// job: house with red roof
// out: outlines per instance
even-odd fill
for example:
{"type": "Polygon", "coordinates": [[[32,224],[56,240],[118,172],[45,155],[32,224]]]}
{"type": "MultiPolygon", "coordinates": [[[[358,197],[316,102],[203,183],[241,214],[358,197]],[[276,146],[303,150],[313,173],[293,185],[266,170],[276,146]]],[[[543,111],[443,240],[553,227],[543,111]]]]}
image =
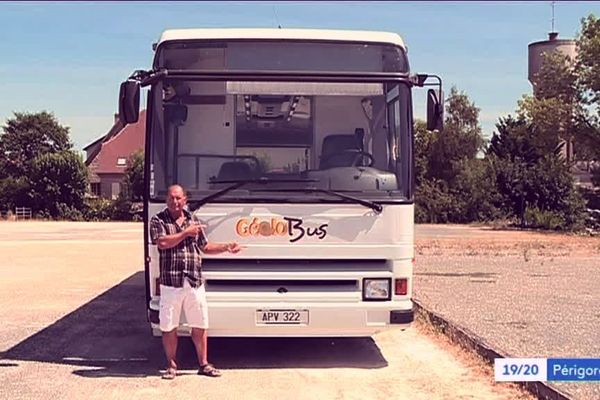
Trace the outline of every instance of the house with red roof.
{"type": "Polygon", "coordinates": [[[121,191],[122,182],[129,158],[134,152],[144,149],[146,111],[142,110],[137,123],[125,125],[119,120],[118,115],[115,115],[115,121],[108,133],[85,147],[86,157],[85,163],[88,168],[92,196],[110,199],[116,199],[121,191]]]}

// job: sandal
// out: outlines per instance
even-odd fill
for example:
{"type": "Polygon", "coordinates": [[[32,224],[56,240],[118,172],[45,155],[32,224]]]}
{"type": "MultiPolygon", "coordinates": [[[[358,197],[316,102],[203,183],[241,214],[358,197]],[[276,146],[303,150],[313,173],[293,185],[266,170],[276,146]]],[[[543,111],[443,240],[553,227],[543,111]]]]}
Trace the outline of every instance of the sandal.
{"type": "Polygon", "coordinates": [[[209,363],[201,366],[198,372],[199,375],[203,375],[211,377],[217,377],[221,376],[221,372],[212,365],[212,364],[209,363]]]}
{"type": "Polygon", "coordinates": [[[170,367],[169,367],[162,376],[162,379],[171,380],[175,378],[176,376],[176,372],[177,372],[176,368],[170,367]]]}

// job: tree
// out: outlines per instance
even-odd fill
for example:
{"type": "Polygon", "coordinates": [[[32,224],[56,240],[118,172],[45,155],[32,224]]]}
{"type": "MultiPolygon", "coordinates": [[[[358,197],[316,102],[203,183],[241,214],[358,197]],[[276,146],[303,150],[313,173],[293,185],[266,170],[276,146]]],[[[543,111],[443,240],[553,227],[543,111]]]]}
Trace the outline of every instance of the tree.
{"type": "Polygon", "coordinates": [[[40,154],[55,153],[71,149],[72,145],[69,139],[69,128],[60,125],[53,114],[43,111],[38,113],[14,113],[14,118],[8,119],[0,137],[0,178],[11,176],[16,178],[29,175],[32,162],[40,154]]]}
{"type": "Polygon", "coordinates": [[[0,210],[11,210],[18,206],[25,206],[30,204],[29,189],[30,189],[28,177],[19,177],[17,178],[9,176],[2,179],[0,179],[0,210]]]}
{"type": "Polygon", "coordinates": [[[54,218],[81,219],[81,214],[84,204],[84,198],[88,184],[87,169],[81,157],[71,150],[65,150],[60,152],[43,154],[35,158],[31,164],[30,181],[32,204],[36,210],[45,213],[54,218]]]}
{"type": "Polygon", "coordinates": [[[433,131],[427,130],[425,121],[416,120],[414,129],[415,135],[414,145],[415,147],[415,182],[417,186],[421,185],[427,178],[429,171],[429,161],[431,156],[433,143],[437,140],[437,134],[433,131]]]}
{"type": "Polygon", "coordinates": [[[600,58],[600,21],[594,15],[590,15],[581,20],[582,28],[576,39],[577,45],[577,58],[573,60],[558,51],[544,54],[544,59],[539,71],[536,75],[534,84],[535,96],[525,96],[519,106],[521,115],[534,122],[540,138],[550,135],[557,135],[563,140],[573,143],[576,160],[600,160],[600,68],[597,63],[600,58]]]}
{"type": "Polygon", "coordinates": [[[524,116],[520,116],[516,119],[510,115],[504,118],[500,118],[496,126],[497,132],[493,133],[489,146],[486,152],[488,155],[493,153],[496,157],[513,162],[521,161],[528,165],[533,165],[546,154],[550,152],[556,153],[559,143],[557,137],[552,137],[550,143],[542,141],[537,135],[534,124],[526,120],[524,116]]]}
{"type": "MultiPolygon", "coordinates": [[[[600,65],[597,60],[600,60],[600,19],[592,14],[581,20],[581,31],[577,38],[578,55],[577,56],[577,67],[578,83],[580,87],[586,94],[586,100],[588,104],[600,104],[600,65]]],[[[596,117],[599,111],[596,107],[596,117]]]]}
{"type": "Polygon", "coordinates": [[[552,98],[558,98],[564,104],[573,104],[582,97],[577,86],[577,73],[575,67],[574,60],[572,60],[566,55],[557,51],[547,52],[543,54],[543,60],[540,69],[534,78],[534,86],[537,98],[545,99],[552,98]]]}
{"type": "MultiPolygon", "coordinates": [[[[122,189],[118,197],[112,202],[111,219],[127,221],[134,219],[139,218],[138,212],[141,211],[140,204],[134,204],[143,200],[144,190],[144,152],[141,150],[135,152],[129,157],[122,182],[122,189]]],[[[104,206],[100,202],[95,205],[104,206]]],[[[100,213],[94,217],[99,217],[100,213]]]]}
{"type": "Polygon", "coordinates": [[[137,202],[142,201],[144,188],[144,154],[142,150],[138,150],[129,157],[123,180],[123,189],[122,193],[125,198],[137,202]]]}
{"type": "Polygon", "coordinates": [[[458,211],[455,206],[454,198],[450,195],[446,182],[433,177],[433,179],[424,179],[418,187],[417,185],[415,196],[416,201],[415,208],[415,219],[417,222],[440,223],[444,223],[451,222],[458,211]]]}
{"type": "Polygon", "coordinates": [[[490,221],[503,217],[507,214],[502,208],[503,198],[497,187],[496,177],[494,173],[493,165],[489,159],[482,159],[475,158],[462,160],[459,167],[460,172],[456,177],[452,186],[451,191],[456,203],[457,209],[456,216],[453,218],[454,222],[464,223],[476,221],[490,221]]]}
{"type": "Polygon", "coordinates": [[[548,143],[540,142],[539,133],[534,120],[528,120],[522,115],[516,119],[510,116],[500,119],[496,126],[498,131],[493,134],[486,156],[493,166],[497,191],[503,197],[502,206],[509,214],[519,217],[522,225],[528,224],[528,219],[536,222],[530,225],[552,228],[570,229],[579,226],[583,217],[583,202],[574,187],[573,180],[568,167],[559,155],[558,137],[552,137],[548,143]]]}
{"type": "Polygon", "coordinates": [[[600,161],[600,66],[598,62],[600,58],[600,20],[592,14],[581,20],[582,27],[577,39],[577,60],[576,64],[577,86],[580,93],[580,101],[582,105],[583,112],[577,115],[577,122],[579,126],[578,138],[579,146],[576,150],[585,151],[588,160],[600,161]]]}
{"type": "Polygon", "coordinates": [[[69,129],[59,124],[53,114],[43,111],[38,113],[23,113],[15,112],[13,118],[8,119],[0,134],[0,196],[3,207],[10,209],[16,206],[34,206],[34,199],[42,199],[46,192],[36,193],[33,185],[39,188],[37,177],[44,178],[44,173],[33,174],[33,165],[39,157],[67,151],[72,147],[69,137],[69,129]]]}
{"type": "Polygon", "coordinates": [[[592,14],[581,20],[581,30],[577,38],[577,60],[575,66],[575,73],[577,77],[576,85],[579,92],[579,101],[582,111],[576,115],[576,122],[579,126],[576,150],[588,152],[586,159],[600,161],[600,66],[598,62],[600,58],[600,20],[592,14]]]}
{"type": "Polygon", "coordinates": [[[600,160],[600,125],[599,121],[600,99],[600,71],[597,61],[600,57],[600,22],[595,16],[591,15],[582,20],[582,29],[577,38],[578,55],[575,61],[558,52],[546,53],[540,69],[535,78],[533,96],[525,96],[518,102],[517,119],[508,118],[500,121],[488,152],[495,166],[498,188],[505,199],[505,207],[521,218],[521,222],[563,228],[576,227],[582,220],[584,206],[580,194],[575,190],[569,164],[557,156],[563,141],[574,144],[575,160],[600,160]]]}
{"type": "Polygon", "coordinates": [[[549,53],[545,53],[543,62],[535,80],[535,96],[525,96],[519,104],[519,112],[534,123],[538,132],[538,136],[542,141],[547,137],[557,136],[561,139],[574,145],[575,160],[590,160],[596,158],[593,140],[593,135],[590,131],[590,123],[589,110],[586,106],[584,91],[579,83],[579,74],[578,63],[558,51],[549,53]]]}
{"type": "Polygon", "coordinates": [[[460,171],[459,163],[466,159],[474,159],[482,148],[484,144],[479,123],[479,109],[470,100],[464,92],[460,92],[453,86],[447,100],[445,126],[443,132],[438,133],[436,139],[430,142],[430,148],[427,177],[432,178],[438,178],[450,183],[460,171]]]}
{"type": "Polygon", "coordinates": [[[573,114],[572,107],[561,102],[560,98],[539,98],[525,94],[518,103],[517,119],[528,125],[528,129],[532,131],[532,135],[528,139],[532,146],[544,153],[553,151],[562,141],[573,140],[574,136],[574,128],[572,122],[573,114]]]}
{"type": "Polygon", "coordinates": [[[479,110],[470,100],[466,94],[453,87],[447,100],[445,127],[443,132],[428,131],[424,122],[415,121],[415,143],[416,219],[420,222],[470,222],[479,218],[488,219],[497,214],[493,202],[481,201],[483,196],[491,195],[489,182],[494,182],[486,177],[491,170],[475,159],[484,146],[478,119],[479,110]]]}

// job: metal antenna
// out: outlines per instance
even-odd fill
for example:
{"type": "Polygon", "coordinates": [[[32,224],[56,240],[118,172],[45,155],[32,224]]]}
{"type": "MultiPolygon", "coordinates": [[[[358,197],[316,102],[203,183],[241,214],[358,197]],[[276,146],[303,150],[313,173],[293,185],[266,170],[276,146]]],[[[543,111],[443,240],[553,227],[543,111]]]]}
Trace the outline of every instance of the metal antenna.
{"type": "Polygon", "coordinates": [[[551,32],[555,32],[554,26],[555,22],[555,0],[551,1],[552,15],[551,24],[551,28],[552,28],[551,32]]]}
{"type": "Polygon", "coordinates": [[[280,23],[279,22],[275,7],[276,6],[272,5],[273,15],[274,13],[275,20],[279,29],[283,28],[282,27],[280,23]]]}

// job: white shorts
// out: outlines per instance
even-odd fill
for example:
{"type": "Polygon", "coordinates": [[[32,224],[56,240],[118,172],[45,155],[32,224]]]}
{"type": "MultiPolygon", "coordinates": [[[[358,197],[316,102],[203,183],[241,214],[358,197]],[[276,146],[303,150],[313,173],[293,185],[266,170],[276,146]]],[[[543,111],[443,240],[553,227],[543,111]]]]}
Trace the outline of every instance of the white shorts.
{"type": "Polygon", "coordinates": [[[180,316],[183,309],[187,323],[190,327],[204,329],[208,329],[208,311],[204,284],[197,288],[192,288],[187,279],[184,278],[184,284],[182,288],[160,285],[160,308],[159,312],[160,330],[164,332],[171,331],[179,326],[180,322],[180,316]]]}

